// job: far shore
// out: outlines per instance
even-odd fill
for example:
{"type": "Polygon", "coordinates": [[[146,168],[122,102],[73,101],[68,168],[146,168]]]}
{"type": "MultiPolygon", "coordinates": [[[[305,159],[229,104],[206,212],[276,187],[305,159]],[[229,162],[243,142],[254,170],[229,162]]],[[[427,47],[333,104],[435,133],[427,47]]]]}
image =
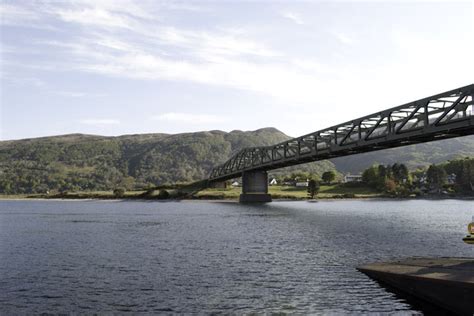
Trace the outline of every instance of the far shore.
{"type": "MultiPolygon", "coordinates": [[[[0,196],[0,201],[13,201],[22,202],[26,201],[37,202],[45,202],[49,201],[56,202],[140,202],[144,203],[149,202],[167,203],[176,202],[174,203],[191,202],[220,203],[239,203],[238,199],[172,199],[162,200],[140,199],[131,199],[127,198],[123,199],[102,199],[98,198],[80,199],[73,199],[65,198],[67,199],[55,198],[5,198],[0,196]]],[[[271,203],[286,202],[311,202],[309,203],[326,202],[351,201],[396,201],[423,200],[427,201],[446,200],[474,200],[474,197],[445,197],[441,198],[431,197],[401,198],[393,198],[381,197],[379,198],[336,198],[306,199],[273,199],[271,203]]]]}
{"type": "MultiPolygon", "coordinates": [[[[134,201],[139,202],[160,202],[164,203],[169,202],[208,202],[231,203],[238,203],[238,198],[176,198],[160,199],[148,198],[126,197],[119,198],[115,197],[89,197],[85,198],[69,197],[46,197],[24,196],[4,196],[0,195],[0,201],[55,201],[59,202],[64,201],[78,202],[91,201],[118,202],[130,202],[134,201]]],[[[375,197],[325,197],[312,199],[306,198],[287,198],[273,197],[272,202],[315,202],[322,201],[326,202],[333,201],[391,201],[397,200],[401,201],[414,200],[474,200],[474,196],[468,196],[428,195],[413,197],[407,197],[385,196],[380,195],[375,197]]]]}
{"type": "MultiPolygon", "coordinates": [[[[0,195],[0,200],[38,200],[81,201],[96,200],[119,201],[217,201],[235,202],[238,201],[242,188],[240,187],[229,187],[227,188],[210,188],[197,192],[186,192],[176,188],[167,189],[122,191],[119,196],[117,192],[109,191],[73,192],[67,192],[47,194],[28,194],[0,195]]],[[[398,199],[402,200],[413,199],[436,200],[454,199],[463,200],[473,200],[474,196],[455,194],[428,194],[404,196],[389,195],[378,191],[362,184],[352,185],[336,183],[332,184],[321,185],[319,191],[314,200],[319,201],[356,200],[391,200],[398,199]]],[[[269,191],[274,201],[310,201],[306,187],[278,186],[270,186],[269,191]]]]}

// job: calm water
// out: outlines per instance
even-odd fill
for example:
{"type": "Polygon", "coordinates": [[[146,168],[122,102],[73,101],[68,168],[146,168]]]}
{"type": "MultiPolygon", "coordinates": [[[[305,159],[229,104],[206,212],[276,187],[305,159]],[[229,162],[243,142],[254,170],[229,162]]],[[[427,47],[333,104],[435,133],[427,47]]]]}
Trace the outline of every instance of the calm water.
{"type": "Polygon", "coordinates": [[[179,313],[208,312],[246,313],[250,312],[349,313],[416,311],[414,307],[355,270],[356,266],[368,262],[410,256],[473,256],[474,247],[463,244],[461,240],[474,212],[474,201],[447,200],[443,201],[382,201],[276,202],[263,206],[246,206],[233,203],[203,202],[171,202],[25,201],[0,201],[0,313],[85,312],[175,312],[179,313]]]}

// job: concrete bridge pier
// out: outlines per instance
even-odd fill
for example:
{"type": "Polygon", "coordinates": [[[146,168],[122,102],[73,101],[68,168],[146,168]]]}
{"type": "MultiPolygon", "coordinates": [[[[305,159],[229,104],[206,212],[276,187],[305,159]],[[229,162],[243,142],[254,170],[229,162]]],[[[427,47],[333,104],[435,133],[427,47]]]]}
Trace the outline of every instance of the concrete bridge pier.
{"type": "Polygon", "coordinates": [[[266,171],[250,171],[248,172],[243,172],[242,177],[242,193],[239,198],[240,203],[262,203],[271,202],[272,200],[271,196],[268,192],[268,175],[266,171]]]}

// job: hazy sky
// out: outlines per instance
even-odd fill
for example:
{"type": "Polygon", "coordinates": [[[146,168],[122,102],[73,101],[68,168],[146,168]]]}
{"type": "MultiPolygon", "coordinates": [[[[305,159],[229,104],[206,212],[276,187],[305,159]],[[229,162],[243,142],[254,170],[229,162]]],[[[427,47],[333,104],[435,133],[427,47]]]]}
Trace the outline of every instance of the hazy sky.
{"type": "Polygon", "coordinates": [[[380,2],[211,1],[197,2],[131,0],[41,1],[0,0],[1,32],[1,76],[0,139],[13,139],[71,133],[111,135],[160,132],[171,133],[205,130],[249,130],[273,126],[292,136],[297,136],[436,93],[474,83],[474,2],[380,2]]]}

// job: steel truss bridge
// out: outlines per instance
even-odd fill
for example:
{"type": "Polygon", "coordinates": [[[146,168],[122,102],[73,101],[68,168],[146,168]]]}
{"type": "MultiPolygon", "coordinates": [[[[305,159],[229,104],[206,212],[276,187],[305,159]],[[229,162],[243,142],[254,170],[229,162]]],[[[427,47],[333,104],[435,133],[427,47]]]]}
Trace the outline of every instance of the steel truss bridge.
{"type": "Polygon", "coordinates": [[[265,171],[310,162],[367,152],[466,135],[474,134],[474,84],[466,86],[395,107],[318,131],[271,146],[245,148],[233,155],[229,160],[213,169],[209,178],[209,182],[217,182],[242,176],[244,172],[265,171]]]}

